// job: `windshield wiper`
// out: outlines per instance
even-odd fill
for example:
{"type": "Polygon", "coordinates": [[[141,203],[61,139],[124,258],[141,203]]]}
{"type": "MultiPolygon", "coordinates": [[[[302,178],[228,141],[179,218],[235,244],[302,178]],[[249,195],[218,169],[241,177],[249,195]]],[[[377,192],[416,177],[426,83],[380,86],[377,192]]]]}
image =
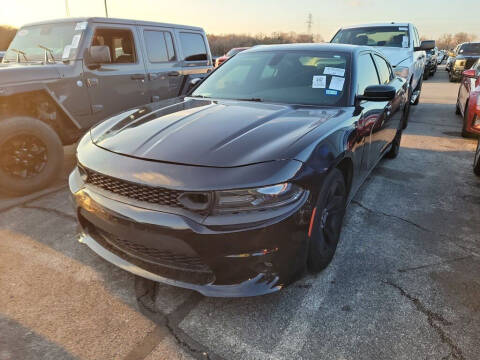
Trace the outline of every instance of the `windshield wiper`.
{"type": "Polygon", "coordinates": [[[191,95],[188,97],[201,98],[211,98],[210,96],[200,95],[191,95]]]}
{"type": "Polygon", "coordinates": [[[28,60],[26,56],[26,53],[20,50],[18,50],[13,48],[9,49],[17,54],[16,58],[16,62],[19,63],[20,63],[20,55],[22,55],[23,56],[25,61],[28,62],[28,60]]]}
{"type": "Polygon", "coordinates": [[[44,54],[44,61],[45,63],[49,63],[48,55],[50,55],[52,62],[55,63],[55,59],[52,50],[42,45],[37,45],[37,46],[45,51],[44,54]]]}
{"type": "Polygon", "coordinates": [[[234,99],[232,100],[240,101],[244,101],[259,102],[263,102],[264,100],[260,98],[256,98],[254,97],[252,98],[242,98],[234,99]]]}

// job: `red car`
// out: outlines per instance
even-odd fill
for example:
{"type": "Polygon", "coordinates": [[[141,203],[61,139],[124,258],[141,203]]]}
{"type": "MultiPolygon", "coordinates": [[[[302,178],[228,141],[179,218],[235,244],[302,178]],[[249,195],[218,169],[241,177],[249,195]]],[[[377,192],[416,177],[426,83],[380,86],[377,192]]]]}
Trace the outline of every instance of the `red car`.
{"type": "Polygon", "coordinates": [[[220,66],[221,64],[231,57],[242,51],[243,51],[249,48],[250,47],[240,47],[236,48],[233,48],[230,50],[224,55],[216,59],[215,66],[216,67],[220,66]]]}
{"type": "Polygon", "coordinates": [[[458,94],[456,108],[456,113],[463,116],[462,136],[466,137],[470,135],[480,135],[480,59],[470,69],[464,71],[458,94]]]}

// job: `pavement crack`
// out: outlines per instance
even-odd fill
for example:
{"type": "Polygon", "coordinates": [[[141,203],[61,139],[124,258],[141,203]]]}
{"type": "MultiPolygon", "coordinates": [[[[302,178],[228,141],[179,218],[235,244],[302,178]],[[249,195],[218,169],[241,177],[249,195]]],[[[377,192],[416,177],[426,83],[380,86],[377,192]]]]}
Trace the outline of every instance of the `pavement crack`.
{"type": "Polygon", "coordinates": [[[389,280],[383,282],[384,283],[398,290],[402,296],[406,298],[413,303],[418,311],[422,313],[427,317],[427,321],[430,326],[435,330],[439,337],[442,343],[446,344],[450,349],[450,354],[443,358],[447,359],[451,357],[451,358],[457,360],[466,360],[466,359],[458,345],[452,340],[439,324],[446,326],[452,325],[452,323],[448,321],[440,314],[434,312],[426,308],[426,306],[417,298],[408,293],[400,286],[396,284],[389,280]]]}
{"type": "Polygon", "coordinates": [[[179,346],[196,359],[201,360],[224,360],[224,359],[202,344],[193,339],[178,326],[183,320],[204,297],[196,292],[192,292],[191,296],[189,297],[171,313],[165,314],[157,310],[155,304],[155,298],[158,285],[152,281],[138,277],[134,279],[136,283],[135,290],[137,294],[137,302],[142,313],[157,324],[164,327],[171,335],[179,346]]]}
{"type": "Polygon", "coordinates": [[[382,216],[393,218],[409,224],[417,228],[422,231],[434,234],[438,236],[443,237],[451,241],[451,243],[465,251],[470,253],[470,255],[479,257],[480,255],[469,248],[458,244],[458,238],[457,238],[441,233],[435,231],[427,228],[412,221],[401,217],[396,215],[386,213],[382,211],[372,209],[368,207],[356,200],[352,200],[351,203],[353,203],[370,213],[378,215],[384,215],[382,216]]]}
{"type": "Polygon", "coordinates": [[[367,211],[374,214],[381,215],[388,217],[394,218],[403,222],[405,222],[423,231],[428,232],[435,233],[435,232],[420,225],[407,219],[391,214],[386,213],[378,210],[374,210],[368,207],[356,200],[352,200],[352,204],[353,203],[357,205],[367,211]]]}
{"type": "Polygon", "coordinates": [[[396,270],[399,272],[402,273],[415,270],[422,269],[435,266],[441,265],[449,263],[463,260],[472,258],[475,255],[469,255],[467,256],[459,257],[442,261],[436,263],[421,265],[414,267],[405,268],[396,270]]]}
{"type": "Polygon", "coordinates": [[[76,217],[72,215],[68,214],[56,209],[48,208],[39,206],[27,205],[23,205],[20,207],[27,209],[31,209],[38,210],[51,213],[75,222],[77,221],[76,217]]]}

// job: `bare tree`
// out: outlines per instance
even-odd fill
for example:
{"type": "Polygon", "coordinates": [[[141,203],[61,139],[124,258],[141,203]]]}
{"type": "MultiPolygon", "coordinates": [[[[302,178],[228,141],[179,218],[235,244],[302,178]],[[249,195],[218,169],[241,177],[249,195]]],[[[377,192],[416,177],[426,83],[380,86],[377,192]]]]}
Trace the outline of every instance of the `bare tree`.
{"type": "Polygon", "coordinates": [[[0,50],[6,50],[15,35],[17,31],[17,29],[13,27],[6,25],[0,25],[0,50]]]}
{"type": "Polygon", "coordinates": [[[441,49],[451,49],[455,48],[458,44],[475,40],[478,37],[474,34],[470,34],[463,32],[459,32],[461,33],[451,34],[444,34],[439,38],[437,39],[436,43],[438,48],[441,49]]]}

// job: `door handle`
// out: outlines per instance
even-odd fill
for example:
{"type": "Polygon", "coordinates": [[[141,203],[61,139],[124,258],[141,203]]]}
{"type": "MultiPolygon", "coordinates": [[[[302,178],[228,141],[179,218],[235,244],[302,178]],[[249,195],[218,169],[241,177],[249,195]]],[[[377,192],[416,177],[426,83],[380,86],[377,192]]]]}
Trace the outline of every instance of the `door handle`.
{"type": "Polygon", "coordinates": [[[132,76],[131,74],[131,79],[134,80],[144,80],[146,76],[144,75],[146,74],[133,74],[132,76]]]}
{"type": "Polygon", "coordinates": [[[177,71],[170,71],[172,72],[168,72],[168,76],[173,76],[171,77],[175,76],[179,76],[181,74],[177,71]]]}

